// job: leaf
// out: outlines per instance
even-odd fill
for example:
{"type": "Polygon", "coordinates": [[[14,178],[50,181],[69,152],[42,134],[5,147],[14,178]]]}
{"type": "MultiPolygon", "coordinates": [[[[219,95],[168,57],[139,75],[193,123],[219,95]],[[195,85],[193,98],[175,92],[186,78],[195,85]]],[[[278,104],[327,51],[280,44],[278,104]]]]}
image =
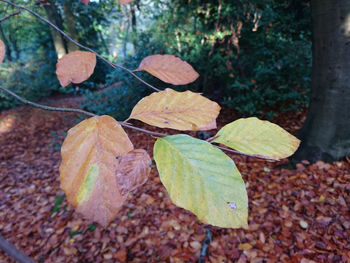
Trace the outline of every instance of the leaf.
{"type": "Polygon", "coordinates": [[[0,65],[3,61],[5,56],[5,45],[3,41],[1,39],[0,42],[0,65]]]}
{"type": "Polygon", "coordinates": [[[119,4],[127,4],[133,1],[134,0],[118,0],[119,4]]]}
{"type": "Polygon", "coordinates": [[[226,125],[217,133],[217,137],[212,141],[215,142],[220,143],[243,153],[266,157],[277,160],[280,159],[285,158],[293,154],[299,146],[300,142],[298,139],[277,125],[267,121],[263,121],[253,117],[249,118],[243,118],[226,125]]]}
{"type": "Polygon", "coordinates": [[[165,82],[175,85],[183,85],[188,84],[195,81],[200,75],[195,71],[191,65],[177,57],[173,55],[152,55],[147,57],[142,60],[139,66],[135,71],[141,71],[143,70],[147,72],[165,82]]]}
{"type": "Polygon", "coordinates": [[[125,155],[118,158],[119,163],[118,168],[116,174],[117,179],[117,183],[119,187],[120,192],[124,195],[131,191],[133,191],[140,186],[144,184],[147,180],[149,176],[152,162],[151,159],[146,151],[142,149],[136,149],[131,151],[125,155]]]}
{"type": "Polygon", "coordinates": [[[82,51],[75,51],[67,54],[58,60],[56,67],[57,68],[56,73],[62,87],[64,87],[72,83],[80,83],[88,79],[92,74],[96,65],[96,56],[94,53],[82,51]]]}
{"type": "Polygon", "coordinates": [[[161,180],[168,192],[172,201],[177,205],[193,212],[202,222],[221,227],[232,228],[247,227],[248,205],[248,199],[245,185],[237,168],[232,160],[220,150],[209,143],[186,135],[180,134],[157,139],[154,148],[154,156],[160,176],[161,180]]]}
{"type": "Polygon", "coordinates": [[[139,101],[133,109],[129,118],[139,120],[151,125],[163,128],[170,128],[180,130],[208,130],[216,128],[216,119],[220,111],[220,106],[216,103],[206,98],[199,94],[190,91],[178,92],[171,89],[167,89],[160,92],[155,92],[139,101]]]}
{"type": "Polygon", "coordinates": [[[91,0],[82,0],[80,1],[86,5],[88,5],[90,1],[91,0]]]}
{"type": "Polygon", "coordinates": [[[83,121],[69,130],[61,149],[62,162],[60,166],[60,177],[61,187],[66,194],[68,202],[78,209],[76,210],[89,219],[98,222],[105,227],[114,218],[121,207],[126,197],[120,191],[115,175],[119,165],[119,162],[116,157],[120,157],[133,150],[133,146],[126,134],[118,122],[109,116],[101,116],[97,117],[93,117],[83,121]]]}

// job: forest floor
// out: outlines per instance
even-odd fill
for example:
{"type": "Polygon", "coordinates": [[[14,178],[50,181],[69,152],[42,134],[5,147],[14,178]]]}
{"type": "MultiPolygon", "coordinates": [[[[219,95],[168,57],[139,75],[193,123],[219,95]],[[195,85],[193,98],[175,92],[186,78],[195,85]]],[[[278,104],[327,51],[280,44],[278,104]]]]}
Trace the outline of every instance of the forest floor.
{"type": "MultiPolygon", "coordinates": [[[[222,229],[201,224],[193,214],[172,204],[165,189],[160,181],[154,164],[149,179],[139,191],[131,195],[115,219],[107,229],[89,222],[73,210],[64,197],[59,185],[60,146],[67,130],[75,124],[79,116],[72,113],[49,112],[25,106],[0,113],[0,234],[19,249],[38,262],[198,262],[199,258],[204,262],[350,262],[350,159],[329,164],[321,161],[311,165],[305,161],[296,165],[296,169],[288,169],[288,161],[270,162],[237,155],[230,155],[238,167],[246,184],[249,197],[249,230],[237,229],[222,229]],[[212,238],[206,255],[206,244],[210,242],[209,234],[212,238]]],[[[294,134],[300,129],[306,113],[288,113],[273,121],[294,134]]],[[[151,156],[154,138],[142,133],[126,129],[135,147],[146,149],[151,156]]],[[[239,115],[225,108],[218,120],[219,127],[236,119],[239,115]]],[[[75,99],[45,100],[46,104],[64,106],[79,106],[79,100],[75,99]]],[[[0,263],[15,262],[0,251],[0,263]]],[[[140,127],[157,130],[139,122],[134,122],[140,127]]]]}

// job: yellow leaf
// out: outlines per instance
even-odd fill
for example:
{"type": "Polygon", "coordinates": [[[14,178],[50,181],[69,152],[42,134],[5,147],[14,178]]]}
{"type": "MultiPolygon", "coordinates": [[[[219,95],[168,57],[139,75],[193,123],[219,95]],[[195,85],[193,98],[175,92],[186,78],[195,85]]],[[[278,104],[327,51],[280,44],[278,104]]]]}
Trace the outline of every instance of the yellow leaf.
{"type": "Polygon", "coordinates": [[[188,84],[196,80],[200,75],[195,71],[191,65],[177,57],[173,55],[152,55],[147,57],[142,60],[139,66],[135,71],[141,71],[143,70],[147,72],[165,82],[175,85],[183,85],[188,84]]]}
{"type": "Polygon", "coordinates": [[[76,207],[78,211],[91,220],[98,222],[105,227],[115,216],[125,200],[126,196],[122,194],[117,183],[116,172],[118,170],[119,162],[117,158],[124,155],[133,150],[133,146],[126,134],[118,122],[111,117],[107,116],[100,116],[98,117],[93,117],[83,121],[69,130],[61,149],[62,162],[60,166],[60,177],[61,187],[66,194],[69,203],[76,207]]]}
{"type": "Polygon", "coordinates": [[[92,74],[96,65],[96,56],[94,53],[82,51],[74,51],[67,54],[58,60],[56,67],[56,73],[62,87],[64,87],[72,83],[80,83],[88,79],[92,74]]]}
{"type": "Polygon", "coordinates": [[[212,141],[215,142],[220,143],[232,148],[243,153],[266,157],[269,158],[278,160],[279,159],[285,158],[293,154],[297,149],[301,141],[277,125],[267,121],[263,121],[253,117],[250,118],[243,118],[226,125],[217,133],[217,137],[212,141]]]}
{"type": "Polygon", "coordinates": [[[240,244],[238,247],[239,250],[245,250],[243,251],[250,250],[253,246],[249,243],[242,243],[244,244],[240,244]]]}
{"type": "Polygon", "coordinates": [[[238,228],[242,227],[247,228],[248,208],[248,198],[244,182],[237,168],[232,160],[219,149],[207,142],[182,134],[178,134],[162,138],[158,138],[154,146],[154,158],[156,162],[161,181],[167,190],[172,201],[177,205],[191,211],[204,223],[227,228],[238,228]]]}
{"type": "Polygon", "coordinates": [[[220,111],[220,106],[216,103],[206,98],[199,94],[190,91],[178,92],[171,89],[167,89],[160,92],[156,92],[144,98],[137,103],[132,112],[129,118],[139,120],[151,125],[163,128],[170,128],[180,130],[208,130],[216,128],[216,119],[220,111]]]}
{"type": "Polygon", "coordinates": [[[5,46],[4,42],[0,40],[0,64],[1,64],[5,56],[5,46]]]}
{"type": "Polygon", "coordinates": [[[118,158],[119,163],[118,168],[116,174],[117,179],[117,183],[119,187],[120,192],[124,195],[131,191],[135,190],[135,189],[144,184],[147,180],[150,173],[151,167],[150,167],[152,163],[151,159],[146,151],[142,149],[136,149],[131,151],[125,155],[118,158]]]}

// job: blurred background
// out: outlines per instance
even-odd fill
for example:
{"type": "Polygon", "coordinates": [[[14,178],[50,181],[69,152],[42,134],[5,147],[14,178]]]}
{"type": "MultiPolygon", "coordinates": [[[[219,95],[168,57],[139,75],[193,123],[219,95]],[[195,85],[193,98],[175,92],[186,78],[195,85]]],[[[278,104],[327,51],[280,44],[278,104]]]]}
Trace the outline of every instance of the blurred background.
{"type": "MultiPolygon", "coordinates": [[[[246,116],[254,115],[262,118],[271,119],[282,113],[293,110],[302,111],[307,105],[311,81],[312,54],[311,49],[311,14],[309,1],[295,0],[207,1],[189,0],[136,0],[126,5],[121,5],[115,0],[93,1],[87,6],[79,1],[57,0],[19,0],[15,3],[26,6],[41,14],[66,32],[74,39],[98,52],[111,61],[122,64],[130,69],[135,69],[144,57],[154,54],[174,54],[191,64],[201,77],[189,86],[171,87],[180,90],[188,89],[203,93],[208,97],[246,116]]],[[[64,88],[60,86],[55,74],[57,58],[77,48],[48,26],[30,14],[23,13],[6,20],[0,24],[0,37],[7,47],[5,60],[0,69],[0,81],[3,86],[31,100],[37,101],[49,96],[77,95],[86,97],[81,107],[99,114],[109,114],[120,120],[125,119],[138,100],[152,91],[126,72],[113,69],[99,60],[94,73],[90,79],[79,85],[70,85],[64,88]]],[[[15,107],[18,102],[2,93],[0,93],[0,110],[15,107]]],[[[153,85],[162,89],[170,86],[145,73],[137,73],[153,85]]],[[[1,12],[5,15],[15,11],[11,6],[1,5],[1,12]]]]}

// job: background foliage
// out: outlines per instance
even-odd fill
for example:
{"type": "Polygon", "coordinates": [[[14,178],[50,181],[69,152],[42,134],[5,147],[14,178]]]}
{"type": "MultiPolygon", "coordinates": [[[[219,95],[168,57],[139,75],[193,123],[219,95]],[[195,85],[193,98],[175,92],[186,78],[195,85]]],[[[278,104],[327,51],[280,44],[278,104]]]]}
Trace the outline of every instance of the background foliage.
{"type": "MultiPolygon", "coordinates": [[[[204,93],[213,99],[239,111],[245,115],[254,115],[271,118],[278,112],[298,109],[307,104],[310,82],[311,56],[310,9],[308,1],[287,0],[217,1],[182,0],[174,1],[135,1],[130,5],[120,6],[114,0],[93,2],[86,6],[77,1],[72,1],[71,10],[74,15],[75,28],[80,42],[91,47],[115,62],[124,63],[129,69],[135,69],[144,56],[157,53],[175,54],[192,64],[201,76],[195,83],[178,89],[189,89],[204,93]]],[[[2,23],[2,39],[6,38],[11,51],[11,62],[8,58],[0,71],[0,79],[4,86],[11,89],[32,100],[38,100],[51,94],[62,93],[85,94],[86,100],[83,107],[99,114],[109,114],[123,120],[138,100],[150,92],[143,85],[129,75],[118,70],[111,71],[106,65],[99,61],[94,74],[87,83],[60,88],[54,73],[56,60],[55,50],[49,29],[39,21],[23,13],[2,23]],[[114,88],[103,89],[112,85],[114,88]]],[[[35,9],[45,16],[44,7],[35,1],[23,1],[18,2],[35,9]]],[[[64,0],[56,1],[57,13],[63,20],[63,25],[67,27],[66,17],[63,8],[64,0]]],[[[169,86],[143,73],[148,81],[160,88],[169,86]]],[[[14,100],[2,99],[0,103],[0,109],[8,108],[15,105],[14,100]]],[[[7,14],[13,11],[0,6],[7,14]]]]}

